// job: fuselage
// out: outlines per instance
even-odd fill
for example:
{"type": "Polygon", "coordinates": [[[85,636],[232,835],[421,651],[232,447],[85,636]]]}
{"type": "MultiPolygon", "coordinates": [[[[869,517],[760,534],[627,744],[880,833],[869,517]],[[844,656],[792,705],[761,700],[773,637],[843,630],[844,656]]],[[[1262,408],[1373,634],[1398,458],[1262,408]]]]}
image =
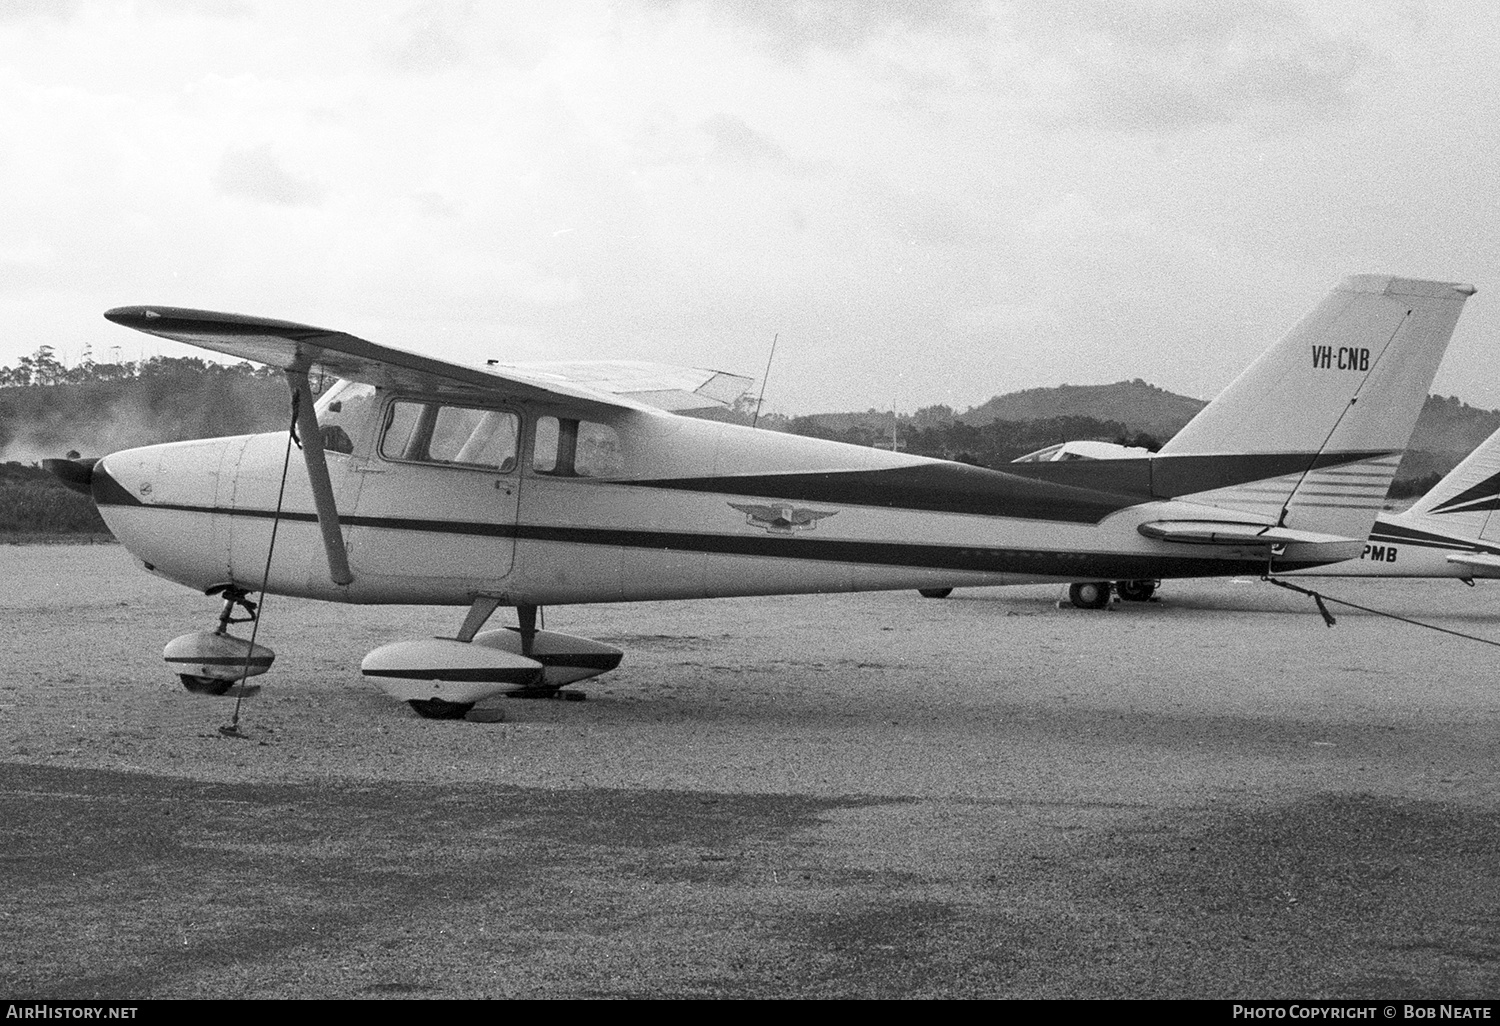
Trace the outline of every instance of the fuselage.
{"type": "MultiPolygon", "coordinates": [[[[467,604],[480,594],[531,605],[1252,573],[1267,569],[1266,549],[1181,544],[1143,537],[1136,528],[1149,521],[1202,516],[1204,507],[1174,498],[1304,469],[1309,456],[1148,457],[1095,463],[1031,463],[998,471],[881,450],[648,411],[497,403],[481,407],[343,385],[319,404],[329,475],[354,580],[343,586],[331,581],[306,470],[282,432],[144,447],[108,455],[94,469],[92,491],[111,530],[151,571],[200,590],[226,584],[283,594],[359,603],[467,604]]],[[[1275,568],[1286,571],[1359,556],[1359,542],[1337,552],[1285,546],[1275,568]]]]}

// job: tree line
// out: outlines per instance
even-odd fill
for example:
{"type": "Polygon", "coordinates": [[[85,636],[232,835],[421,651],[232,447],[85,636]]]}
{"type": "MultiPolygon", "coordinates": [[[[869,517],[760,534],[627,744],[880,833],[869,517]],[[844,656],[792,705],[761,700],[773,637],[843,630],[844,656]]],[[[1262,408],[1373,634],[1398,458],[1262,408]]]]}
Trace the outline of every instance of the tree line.
{"type": "Polygon", "coordinates": [[[96,362],[87,346],[80,361],[71,367],[58,360],[54,347],[43,344],[32,355],[20,357],[14,367],[0,366],[0,389],[50,386],[94,382],[111,382],[168,377],[187,371],[202,374],[217,374],[248,378],[266,378],[278,375],[273,368],[256,366],[244,361],[229,366],[194,357],[171,357],[155,356],[138,361],[96,362]]]}

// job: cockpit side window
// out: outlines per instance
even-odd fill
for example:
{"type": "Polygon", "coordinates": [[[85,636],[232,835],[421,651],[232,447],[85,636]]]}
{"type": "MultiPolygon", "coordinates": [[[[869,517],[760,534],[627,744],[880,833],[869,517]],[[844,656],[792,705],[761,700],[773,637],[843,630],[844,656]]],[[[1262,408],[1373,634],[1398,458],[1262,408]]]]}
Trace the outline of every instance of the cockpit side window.
{"type": "Polygon", "coordinates": [[[391,460],[447,465],[508,472],[515,468],[520,419],[511,412],[470,407],[397,399],[387,408],[380,448],[381,456],[391,460]]]}

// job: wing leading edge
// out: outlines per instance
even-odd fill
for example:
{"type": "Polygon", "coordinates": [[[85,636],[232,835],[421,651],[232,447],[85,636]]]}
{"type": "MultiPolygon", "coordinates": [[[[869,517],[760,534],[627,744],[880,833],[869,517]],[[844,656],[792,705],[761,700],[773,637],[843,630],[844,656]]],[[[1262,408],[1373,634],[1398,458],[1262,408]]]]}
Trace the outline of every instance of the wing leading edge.
{"type": "Polygon", "coordinates": [[[752,379],[710,370],[625,361],[578,362],[534,365],[507,364],[478,369],[374,343],[346,333],[287,321],[211,311],[155,306],[134,306],[111,309],[104,314],[108,320],[140,331],[289,371],[321,373],[411,393],[449,399],[494,399],[501,396],[523,401],[565,402],[620,409],[680,411],[730,405],[749,385],[752,379]]]}

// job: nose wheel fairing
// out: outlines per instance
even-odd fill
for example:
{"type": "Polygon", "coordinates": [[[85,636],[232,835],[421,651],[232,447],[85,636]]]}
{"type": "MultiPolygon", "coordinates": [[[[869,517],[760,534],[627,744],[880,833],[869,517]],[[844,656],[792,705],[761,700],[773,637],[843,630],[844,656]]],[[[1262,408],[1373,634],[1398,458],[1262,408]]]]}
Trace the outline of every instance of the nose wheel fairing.
{"type": "Polygon", "coordinates": [[[163,655],[170,668],[177,672],[185,688],[196,694],[224,695],[236,683],[268,671],[275,659],[274,652],[266,647],[228,633],[230,624],[253,622],[257,616],[257,605],[249,601],[247,593],[231,585],[216,588],[224,597],[216,630],[194,632],[174,639],[165,646],[163,655]],[[234,617],[235,609],[244,609],[245,617],[234,617]]]}

